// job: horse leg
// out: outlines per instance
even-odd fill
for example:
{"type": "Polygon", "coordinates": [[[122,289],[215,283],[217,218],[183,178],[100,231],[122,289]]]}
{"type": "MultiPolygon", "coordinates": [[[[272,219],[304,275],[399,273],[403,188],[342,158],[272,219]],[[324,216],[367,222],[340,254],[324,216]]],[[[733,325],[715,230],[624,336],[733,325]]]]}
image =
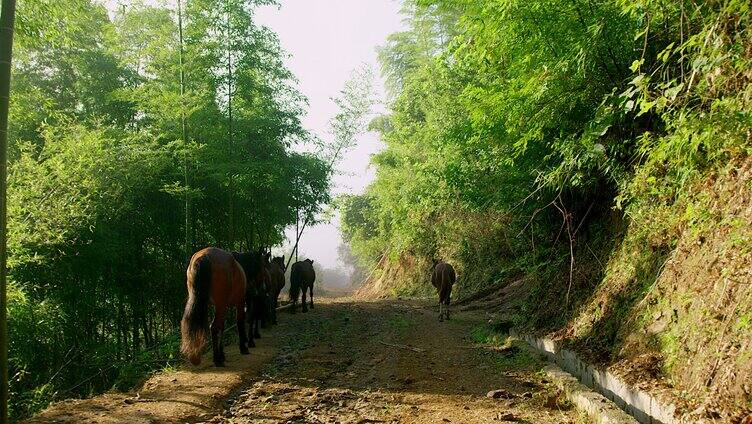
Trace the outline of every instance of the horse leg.
{"type": "Polygon", "coordinates": [[[282,289],[280,288],[274,301],[275,303],[275,324],[277,321],[277,314],[276,310],[279,306],[279,297],[281,293],[282,289]]]}
{"type": "Polygon", "coordinates": [[[313,285],[312,283],[309,287],[310,297],[310,308],[313,309],[314,309],[313,294],[313,285]]]}
{"type": "Polygon", "coordinates": [[[444,314],[443,309],[444,307],[443,302],[440,298],[439,307],[439,322],[443,322],[444,318],[444,314]]]}
{"type": "Polygon", "coordinates": [[[253,327],[254,329],[253,323],[254,319],[250,319],[248,322],[249,324],[248,333],[247,339],[249,348],[255,348],[256,346],[255,341],[253,335],[253,327]]]}
{"type": "Polygon", "coordinates": [[[306,287],[302,287],[301,294],[302,292],[302,297],[301,301],[302,307],[302,312],[306,313],[308,310],[306,298],[306,287]]]}
{"type": "Polygon", "coordinates": [[[272,323],[273,325],[277,325],[277,316],[276,309],[278,305],[278,299],[279,293],[277,293],[272,300],[271,305],[271,309],[272,323]]]}
{"type": "Polygon", "coordinates": [[[274,320],[274,301],[271,294],[270,293],[267,297],[267,320],[269,325],[273,325],[275,323],[274,320]]]}
{"type": "Polygon", "coordinates": [[[249,325],[247,336],[246,341],[247,339],[248,347],[251,348],[256,347],[253,335],[253,319],[254,311],[251,297],[247,295],[246,300],[246,319],[249,325]]]}
{"type": "Polygon", "coordinates": [[[213,360],[216,366],[219,355],[220,357],[219,350],[219,332],[218,319],[216,315],[211,324],[210,328],[211,332],[212,350],[213,360]]]}
{"type": "Polygon", "coordinates": [[[243,300],[236,305],[236,320],[238,331],[240,353],[245,355],[249,353],[247,342],[247,338],[245,327],[245,306],[243,300]]]}
{"type": "Polygon", "coordinates": [[[254,320],[255,326],[254,333],[254,337],[257,338],[261,338],[261,335],[259,330],[261,322],[261,318],[258,318],[254,320]]]}
{"type": "Polygon", "coordinates": [[[222,339],[224,327],[224,305],[217,305],[216,311],[216,315],[211,325],[213,353],[213,361],[216,367],[224,366],[225,359],[223,350],[222,339]]]}
{"type": "Polygon", "coordinates": [[[450,319],[449,314],[450,296],[447,296],[446,300],[445,301],[445,319],[448,321],[450,319]]]}
{"type": "Polygon", "coordinates": [[[292,304],[292,306],[290,310],[292,314],[295,314],[298,301],[298,296],[296,293],[293,297],[293,290],[291,286],[290,292],[290,296],[292,304]]]}
{"type": "Polygon", "coordinates": [[[261,310],[265,311],[264,312],[261,317],[260,320],[261,324],[260,324],[262,328],[267,328],[268,326],[268,319],[269,321],[268,314],[268,307],[267,296],[264,296],[264,300],[262,301],[262,305],[261,310]]]}

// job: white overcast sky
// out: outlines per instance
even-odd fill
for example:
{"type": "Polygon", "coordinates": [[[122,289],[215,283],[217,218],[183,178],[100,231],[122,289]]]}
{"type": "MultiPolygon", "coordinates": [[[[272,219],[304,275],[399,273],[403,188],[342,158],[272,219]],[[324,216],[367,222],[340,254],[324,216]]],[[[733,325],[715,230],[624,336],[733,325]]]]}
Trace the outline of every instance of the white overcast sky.
{"type": "MultiPolygon", "coordinates": [[[[325,140],[330,139],[327,131],[329,119],[336,114],[337,109],[331,98],[336,97],[353,70],[364,65],[372,67],[377,78],[376,87],[383,98],[383,82],[380,77],[376,51],[377,47],[384,44],[388,35],[403,28],[400,0],[280,0],[280,6],[264,6],[257,10],[256,21],[272,29],[278,34],[283,49],[290,54],[285,63],[298,79],[298,87],[309,100],[308,112],[303,121],[305,127],[325,140]]],[[[375,133],[361,135],[355,148],[344,157],[339,166],[342,173],[335,178],[332,194],[361,193],[374,176],[373,170],[369,168],[370,156],[382,147],[375,133]]],[[[301,241],[299,250],[302,257],[310,257],[326,268],[342,267],[337,250],[341,242],[338,221],[336,217],[331,223],[317,225],[306,230],[301,241]]],[[[120,6],[130,4],[130,0],[102,0],[111,11],[120,6]]],[[[174,3],[170,0],[142,0],[147,4],[174,3]]],[[[294,240],[294,227],[287,232],[288,239],[294,240]]]]}
{"type": "MultiPolygon", "coordinates": [[[[375,47],[384,44],[388,35],[402,29],[402,19],[399,13],[401,3],[397,0],[288,0],[281,2],[281,7],[272,6],[261,8],[257,13],[257,21],[269,27],[278,33],[282,47],[291,55],[285,62],[299,80],[299,89],[309,98],[309,110],[303,124],[324,139],[329,137],[327,131],[329,119],[338,111],[331,98],[337,96],[352,71],[364,64],[373,68],[375,75],[379,75],[375,47]]],[[[355,149],[347,154],[339,165],[344,174],[335,178],[332,194],[351,193],[360,193],[373,178],[373,170],[369,168],[370,155],[382,148],[376,134],[369,133],[361,136],[355,149]]],[[[302,257],[310,257],[325,267],[334,268],[340,265],[337,249],[341,241],[338,222],[335,217],[332,223],[314,226],[305,232],[299,246],[302,257]]],[[[379,78],[377,85],[383,94],[382,82],[379,78]]],[[[288,233],[288,238],[294,238],[294,229],[288,233]]]]}

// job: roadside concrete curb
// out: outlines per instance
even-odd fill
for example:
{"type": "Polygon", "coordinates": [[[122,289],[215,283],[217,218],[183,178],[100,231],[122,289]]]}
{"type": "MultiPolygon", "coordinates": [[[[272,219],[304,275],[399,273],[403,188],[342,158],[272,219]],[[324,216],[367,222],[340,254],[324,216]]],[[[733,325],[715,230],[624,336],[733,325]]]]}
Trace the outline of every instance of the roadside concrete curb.
{"type": "Polygon", "coordinates": [[[591,389],[580,383],[578,379],[555,365],[549,365],[544,368],[545,375],[550,378],[559,389],[563,391],[568,400],[574,404],[578,409],[585,411],[590,418],[597,424],[638,424],[637,420],[622,410],[609,400],[602,395],[595,392],[591,389]]]}
{"type": "Polygon", "coordinates": [[[675,405],[663,403],[647,392],[631,387],[611,372],[597,368],[581,360],[575,352],[561,348],[560,344],[550,338],[539,338],[522,334],[513,329],[508,332],[513,336],[525,341],[537,351],[545,355],[550,362],[554,363],[575,377],[584,385],[594,390],[613,402],[620,408],[633,417],[641,424],[677,424],[681,422],[675,418],[675,405]]]}

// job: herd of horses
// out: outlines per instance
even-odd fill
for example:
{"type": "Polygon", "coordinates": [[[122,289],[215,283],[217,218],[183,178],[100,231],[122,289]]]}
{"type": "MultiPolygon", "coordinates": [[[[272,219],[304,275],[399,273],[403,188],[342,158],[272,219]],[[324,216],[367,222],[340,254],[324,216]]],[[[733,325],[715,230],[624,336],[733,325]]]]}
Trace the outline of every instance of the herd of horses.
{"type": "MultiPolygon", "coordinates": [[[[210,336],[213,353],[213,361],[216,366],[223,366],[225,361],[223,335],[227,310],[231,307],[235,309],[240,351],[243,355],[249,353],[249,347],[255,347],[254,339],[260,337],[260,328],[263,323],[277,324],[278,297],[285,285],[285,256],[272,258],[270,253],[262,249],[252,252],[230,252],[217,248],[209,247],[196,252],[191,258],[187,271],[187,284],[188,296],[181,324],[181,352],[195,365],[200,364],[204,346],[210,336]],[[216,309],[213,321],[209,325],[209,307],[212,303],[216,309]],[[250,325],[246,334],[246,322],[250,325]]],[[[299,292],[303,292],[303,312],[307,311],[305,292],[310,290],[310,307],[313,308],[313,288],[315,277],[312,260],[308,259],[293,264],[291,270],[291,286],[290,291],[293,314],[297,307],[299,292]]]]}
{"type": "MultiPolygon", "coordinates": [[[[216,366],[223,366],[225,361],[223,338],[227,310],[234,307],[241,354],[249,354],[249,347],[255,347],[254,339],[260,337],[260,328],[263,323],[277,324],[278,298],[285,284],[286,265],[284,256],[271,258],[271,253],[261,249],[251,252],[230,252],[217,248],[209,247],[196,252],[191,258],[187,271],[187,286],[188,296],[181,323],[181,352],[194,365],[200,364],[204,347],[210,336],[213,354],[213,361],[216,366]],[[214,320],[209,325],[209,308],[212,303],[215,308],[214,320]],[[246,334],[246,321],[249,326],[246,334]]],[[[293,264],[290,271],[290,288],[291,312],[296,313],[298,301],[302,297],[302,312],[314,308],[313,289],[316,276],[311,258],[293,264]],[[310,295],[309,303],[305,300],[307,291],[310,295]]],[[[434,261],[431,280],[439,295],[439,320],[449,319],[448,309],[453,285],[456,279],[454,268],[449,263],[434,261]]]]}

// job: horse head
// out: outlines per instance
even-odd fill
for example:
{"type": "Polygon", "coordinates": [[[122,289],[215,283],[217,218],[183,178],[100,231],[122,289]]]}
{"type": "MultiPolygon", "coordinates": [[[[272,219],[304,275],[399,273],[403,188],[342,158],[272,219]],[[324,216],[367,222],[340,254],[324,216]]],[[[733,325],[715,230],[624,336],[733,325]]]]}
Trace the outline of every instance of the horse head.
{"type": "Polygon", "coordinates": [[[284,255],[280,257],[274,257],[272,260],[272,262],[277,264],[284,273],[286,270],[285,261],[285,257],[284,255]]]}

